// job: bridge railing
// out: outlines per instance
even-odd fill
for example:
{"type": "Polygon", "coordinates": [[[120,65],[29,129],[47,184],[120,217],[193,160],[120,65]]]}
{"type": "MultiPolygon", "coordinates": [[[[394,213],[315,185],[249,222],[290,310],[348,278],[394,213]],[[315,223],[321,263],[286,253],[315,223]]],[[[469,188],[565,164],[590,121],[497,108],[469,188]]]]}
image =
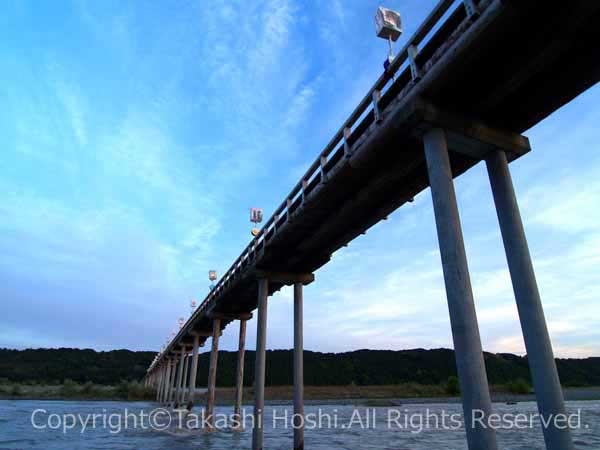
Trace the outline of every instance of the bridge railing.
{"type": "Polygon", "coordinates": [[[256,256],[258,251],[275,235],[279,226],[285,223],[293,211],[301,204],[303,199],[320,181],[326,179],[328,169],[334,165],[340,155],[349,152],[353,138],[353,134],[359,126],[363,129],[374,121],[379,121],[380,113],[391,100],[383,98],[393,85],[395,93],[399,93],[411,82],[415,83],[420,79],[423,60],[431,57],[441,42],[434,42],[436,34],[446,25],[453,31],[466,19],[470,19],[478,14],[479,5],[486,2],[475,0],[440,0],[424,21],[406,43],[393,60],[386,71],[381,75],[340,128],[334,135],[289,194],[263,226],[258,234],[246,247],[217,283],[170,344],[178,341],[180,334],[185,333],[188,325],[205,310],[210,301],[217,297],[242,269],[249,265],[256,256]],[[421,44],[431,44],[425,53],[418,50],[421,44]]]}

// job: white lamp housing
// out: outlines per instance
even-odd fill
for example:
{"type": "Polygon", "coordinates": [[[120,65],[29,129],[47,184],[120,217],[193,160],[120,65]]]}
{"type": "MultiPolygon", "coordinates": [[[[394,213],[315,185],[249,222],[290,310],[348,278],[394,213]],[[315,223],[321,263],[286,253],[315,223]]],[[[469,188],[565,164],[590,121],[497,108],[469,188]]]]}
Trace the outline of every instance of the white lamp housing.
{"type": "Polygon", "coordinates": [[[250,211],[250,218],[251,222],[255,223],[259,223],[262,222],[263,216],[263,210],[259,208],[251,208],[250,211]]]}
{"type": "Polygon", "coordinates": [[[402,33],[402,27],[400,14],[398,12],[379,6],[375,16],[375,23],[377,36],[384,39],[394,41],[394,42],[399,38],[402,33]]]}

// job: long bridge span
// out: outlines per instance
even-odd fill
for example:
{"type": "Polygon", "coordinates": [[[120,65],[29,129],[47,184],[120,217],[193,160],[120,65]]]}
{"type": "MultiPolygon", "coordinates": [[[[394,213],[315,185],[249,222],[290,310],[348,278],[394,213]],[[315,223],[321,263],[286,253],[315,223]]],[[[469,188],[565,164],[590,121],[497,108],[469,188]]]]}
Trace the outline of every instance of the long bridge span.
{"type": "MultiPolygon", "coordinates": [[[[199,346],[212,338],[206,414],[213,415],[219,337],[228,324],[239,322],[240,339],[235,414],[240,414],[246,322],[257,309],[257,329],[253,450],[263,449],[262,417],[264,406],[266,323],[268,297],[285,285],[294,285],[294,413],[303,416],[302,339],[302,287],[314,280],[314,272],[329,261],[330,255],[430,186],[432,195],[465,420],[478,410],[489,416],[492,408],[454,188],[453,179],[483,160],[487,165],[540,414],[548,419],[564,412],[564,402],[536,281],[507,164],[530,151],[529,140],[521,134],[600,80],[600,2],[593,0],[441,0],[391,63],[261,229],[146,372],[146,384],[156,387],[158,401],[171,406],[194,400],[199,346]]],[[[466,434],[469,450],[496,450],[495,430],[466,422],[466,434]]],[[[553,450],[574,449],[569,431],[551,424],[543,429],[546,448],[553,450]]],[[[294,428],[294,449],[304,449],[304,427],[294,428]]]]}

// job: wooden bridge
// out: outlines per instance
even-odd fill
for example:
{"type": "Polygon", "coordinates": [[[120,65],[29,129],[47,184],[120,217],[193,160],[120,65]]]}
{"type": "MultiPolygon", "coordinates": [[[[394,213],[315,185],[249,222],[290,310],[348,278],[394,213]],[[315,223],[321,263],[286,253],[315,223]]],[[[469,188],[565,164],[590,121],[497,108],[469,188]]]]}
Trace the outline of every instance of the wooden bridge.
{"type": "MultiPolygon", "coordinates": [[[[453,179],[481,161],[486,162],[505,248],[540,413],[547,418],[564,412],[564,404],[544,315],[507,163],[530,151],[529,140],[521,134],[597,82],[600,77],[600,2],[592,0],[444,0],[440,1],[302,177],[186,323],[148,369],[145,382],[157,388],[157,401],[170,405],[194,400],[199,346],[212,339],[206,412],[213,415],[219,337],[230,322],[239,322],[239,355],[235,414],[240,414],[246,322],[257,308],[257,329],[254,418],[258,424],[264,409],[266,322],[268,297],[285,285],[294,285],[294,413],[303,415],[302,324],[302,286],[314,281],[314,272],[329,261],[331,254],[427,188],[431,187],[465,419],[471,418],[474,411],[493,412],[453,184],[453,179]]],[[[495,430],[465,423],[469,450],[496,450],[495,430]]],[[[569,431],[552,425],[543,429],[548,450],[569,450],[573,448],[569,431]]],[[[263,428],[256,425],[253,431],[253,450],[263,448],[263,428]]],[[[304,448],[304,429],[294,429],[294,449],[304,448]]]]}

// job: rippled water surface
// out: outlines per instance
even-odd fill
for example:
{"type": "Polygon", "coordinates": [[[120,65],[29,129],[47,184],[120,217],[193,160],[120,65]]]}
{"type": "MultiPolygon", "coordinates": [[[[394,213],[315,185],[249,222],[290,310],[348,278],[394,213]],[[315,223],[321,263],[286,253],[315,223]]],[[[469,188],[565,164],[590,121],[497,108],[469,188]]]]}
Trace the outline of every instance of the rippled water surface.
{"type": "MultiPolygon", "coordinates": [[[[114,414],[124,415],[125,410],[134,415],[152,411],[158,405],[144,402],[100,402],[24,401],[0,401],[0,449],[111,449],[174,449],[249,449],[251,445],[251,430],[240,431],[222,430],[211,433],[200,431],[178,430],[173,427],[163,430],[131,428],[115,433],[116,427],[124,427],[124,419],[120,421],[114,416],[106,427],[101,426],[102,418],[114,414]],[[86,418],[96,413],[99,426],[94,429],[88,427],[82,434],[80,425],[64,433],[61,429],[35,429],[32,423],[32,412],[40,409],[33,420],[36,426],[57,426],[64,415],[73,414],[86,418]]],[[[306,430],[306,450],[358,449],[431,450],[466,450],[465,434],[463,429],[446,430],[433,427],[417,432],[420,418],[430,414],[459,414],[461,410],[458,404],[403,405],[391,408],[328,404],[306,406],[306,413],[321,414],[323,428],[306,430]],[[404,419],[412,417],[413,426],[406,430],[404,419]],[[327,429],[327,416],[336,423],[327,429]],[[397,418],[396,422],[390,424],[389,417],[397,418]]],[[[600,402],[568,402],[568,413],[580,413],[580,428],[573,430],[576,449],[600,449],[600,402]]],[[[290,449],[292,445],[292,430],[285,427],[285,405],[268,407],[265,414],[264,449],[290,449]],[[273,428],[273,412],[280,418],[273,428]]],[[[532,450],[544,448],[540,427],[536,424],[533,429],[498,430],[499,447],[504,450],[532,450]]],[[[516,405],[494,404],[494,413],[536,413],[535,402],[524,402],[516,405]]],[[[231,407],[219,407],[215,413],[231,414],[231,407]]],[[[247,407],[246,412],[250,414],[251,408],[247,407]]]]}

